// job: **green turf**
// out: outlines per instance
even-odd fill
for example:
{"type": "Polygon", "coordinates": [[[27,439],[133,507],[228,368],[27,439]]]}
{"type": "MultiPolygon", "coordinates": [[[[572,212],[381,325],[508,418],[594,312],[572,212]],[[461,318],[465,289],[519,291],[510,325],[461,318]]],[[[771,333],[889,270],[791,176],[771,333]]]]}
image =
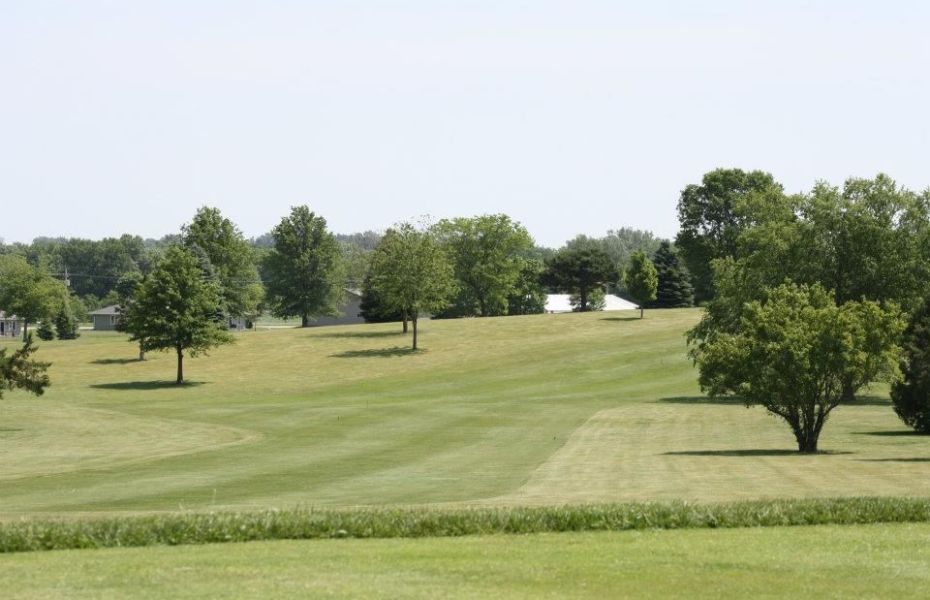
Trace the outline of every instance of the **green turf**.
{"type": "Polygon", "coordinates": [[[423,352],[411,354],[397,324],[255,331],[237,334],[238,343],[185,363],[192,386],[173,386],[173,357],[164,353],[138,364],[133,346],[120,335],[86,333],[76,342],[41,342],[38,358],[51,361],[53,385],[42,399],[11,392],[0,406],[0,512],[3,516],[276,507],[300,505],[462,504],[542,504],[681,499],[713,501],[770,497],[811,497],[865,495],[930,495],[930,449],[927,438],[908,435],[883,398],[839,409],[824,430],[821,447],[832,454],[797,457],[788,428],[759,410],[699,398],[694,371],[685,353],[684,331],[700,318],[697,310],[647,311],[645,321],[616,312],[425,322],[422,326],[423,352]]]}
{"type": "Polygon", "coordinates": [[[0,578],[6,599],[48,598],[351,598],[724,598],[925,598],[930,580],[930,524],[830,526],[720,530],[694,530],[386,540],[339,540],[260,542],[248,544],[30,553],[0,556],[0,578]]]}

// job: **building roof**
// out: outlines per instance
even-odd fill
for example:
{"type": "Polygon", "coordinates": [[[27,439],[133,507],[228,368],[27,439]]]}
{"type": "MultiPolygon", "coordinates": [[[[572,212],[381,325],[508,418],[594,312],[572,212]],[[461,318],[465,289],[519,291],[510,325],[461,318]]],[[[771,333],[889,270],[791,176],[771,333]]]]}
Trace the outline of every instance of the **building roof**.
{"type": "MultiPolygon", "coordinates": [[[[573,308],[570,302],[571,295],[567,294],[548,294],[546,300],[545,311],[548,313],[572,312],[573,308]]],[[[605,302],[604,311],[633,310],[640,308],[636,304],[613,294],[609,294],[604,297],[605,302]]]]}
{"type": "Polygon", "coordinates": [[[92,316],[99,315],[119,315],[119,305],[110,305],[94,311],[89,312],[88,315],[92,316]]]}

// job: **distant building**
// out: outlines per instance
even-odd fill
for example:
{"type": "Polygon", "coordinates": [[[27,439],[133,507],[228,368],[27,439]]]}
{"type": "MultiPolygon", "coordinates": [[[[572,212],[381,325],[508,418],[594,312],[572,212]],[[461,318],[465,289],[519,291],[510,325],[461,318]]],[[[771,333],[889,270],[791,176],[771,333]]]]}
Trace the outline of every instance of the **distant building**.
{"type": "Polygon", "coordinates": [[[17,337],[22,336],[23,320],[14,315],[9,315],[0,309],[0,337],[17,337]]]}
{"type": "Polygon", "coordinates": [[[358,324],[365,323],[365,320],[360,316],[362,295],[360,290],[345,288],[346,296],[346,304],[342,307],[343,315],[336,317],[320,317],[310,323],[311,327],[322,326],[358,324]]]}
{"type": "MultiPolygon", "coordinates": [[[[570,302],[571,294],[548,294],[546,298],[545,313],[560,313],[573,312],[573,307],[570,302]]],[[[640,307],[634,303],[615,295],[609,294],[604,296],[605,305],[603,311],[636,310],[640,307]]]]}
{"type": "Polygon", "coordinates": [[[93,324],[94,331],[111,331],[115,330],[119,321],[119,316],[118,305],[111,305],[88,313],[92,320],[93,324]]]}

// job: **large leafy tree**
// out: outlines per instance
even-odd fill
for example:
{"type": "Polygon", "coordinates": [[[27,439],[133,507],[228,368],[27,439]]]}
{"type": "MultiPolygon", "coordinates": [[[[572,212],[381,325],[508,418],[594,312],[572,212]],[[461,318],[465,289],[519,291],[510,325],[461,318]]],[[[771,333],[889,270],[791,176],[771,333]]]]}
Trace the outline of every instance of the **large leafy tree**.
{"type": "Polygon", "coordinates": [[[926,302],[912,315],[904,336],[903,347],[904,351],[901,366],[903,378],[892,386],[891,397],[895,412],[906,424],[921,433],[930,433],[930,302],[926,302]]]}
{"type": "Polygon", "coordinates": [[[720,333],[699,341],[690,352],[700,369],[701,388],[714,396],[733,394],[743,399],[747,406],[759,405],[788,423],[796,439],[799,452],[817,452],[819,436],[832,410],[849,399],[845,390],[849,381],[856,390],[876,379],[895,379],[900,348],[896,344],[904,325],[898,312],[869,301],[849,302],[837,307],[831,293],[819,285],[807,286],[784,284],[768,291],[765,299],[747,303],[733,332],[720,333]]]}
{"type": "Polygon", "coordinates": [[[325,218],[314,214],[307,206],[296,206],[272,231],[274,246],[265,257],[266,286],[269,303],[275,315],[283,317],[299,316],[303,327],[309,326],[313,318],[320,316],[336,316],[345,297],[340,245],[327,229],[325,218]]]}
{"type": "Polygon", "coordinates": [[[631,297],[640,307],[641,314],[639,318],[643,318],[644,306],[656,298],[658,283],[658,278],[655,266],[642,251],[636,251],[631,256],[630,263],[624,273],[624,283],[631,297]]]}
{"type": "Polygon", "coordinates": [[[680,260],[675,250],[668,241],[663,241],[653,257],[653,263],[656,269],[658,280],[655,300],[649,303],[649,307],[664,308],[676,308],[689,307],[693,305],[693,287],[690,280],[690,275],[680,260]]]}
{"type": "Polygon", "coordinates": [[[565,247],[547,261],[543,282],[554,290],[575,295],[578,299],[578,310],[583,311],[590,310],[589,300],[596,289],[602,289],[608,285],[616,283],[619,278],[618,269],[607,253],[601,248],[594,246],[581,246],[577,247],[565,247]]]}
{"type": "Polygon", "coordinates": [[[533,250],[533,240],[524,227],[503,214],[497,214],[440,221],[434,227],[435,234],[453,261],[458,288],[458,294],[446,312],[446,316],[489,316],[508,314],[508,298],[513,294],[520,279],[526,256],[533,250]]]}
{"type": "Polygon", "coordinates": [[[432,232],[419,230],[409,223],[403,223],[386,232],[373,255],[371,271],[371,285],[387,307],[391,307],[409,316],[413,332],[412,349],[418,349],[418,320],[421,315],[440,310],[446,306],[455,293],[456,289],[453,267],[444,247],[435,240],[432,232]]]}
{"type": "Polygon", "coordinates": [[[693,278],[696,300],[700,302],[712,299],[714,292],[711,262],[716,259],[734,256],[737,251],[737,241],[740,233],[754,223],[754,214],[746,211],[745,200],[757,194],[781,194],[782,188],[770,174],[759,171],[746,172],[740,169],[717,169],[704,175],[701,184],[689,184],[681,193],[678,204],[680,228],[676,243],[693,278]]]}
{"type": "Polygon", "coordinates": [[[7,348],[0,348],[0,398],[2,398],[4,390],[22,389],[38,396],[43,394],[46,387],[51,384],[47,371],[50,363],[35,361],[32,356],[36,349],[32,340],[32,336],[28,335],[22,347],[9,354],[7,348]]]}
{"type": "Polygon", "coordinates": [[[174,246],[168,249],[152,271],[139,286],[124,325],[132,341],[137,341],[143,350],[175,351],[177,359],[176,384],[184,383],[183,360],[186,352],[190,357],[205,353],[210,349],[232,341],[221,312],[222,300],[219,285],[205,275],[198,258],[186,247],[174,246]]]}
{"type": "Polygon", "coordinates": [[[216,208],[203,207],[198,210],[191,223],[183,226],[181,235],[182,243],[188,248],[205,256],[220,285],[225,313],[233,317],[255,318],[263,298],[264,290],[259,279],[259,275],[251,247],[238,228],[216,208]]]}
{"type": "Polygon", "coordinates": [[[62,283],[54,279],[45,271],[30,264],[23,257],[12,255],[0,255],[0,307],[9,314],[14,314],[24,320],[23,333],[23,340],[26,341],[28,334],[28,324],[51,318],[64,291],[62,283]]]}

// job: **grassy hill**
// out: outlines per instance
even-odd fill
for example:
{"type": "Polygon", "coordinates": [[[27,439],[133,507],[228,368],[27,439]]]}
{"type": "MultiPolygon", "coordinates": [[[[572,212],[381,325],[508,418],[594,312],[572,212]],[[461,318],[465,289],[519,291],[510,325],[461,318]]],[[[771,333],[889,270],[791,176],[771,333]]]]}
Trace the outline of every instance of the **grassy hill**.
{"type": "Polygon", "coordinates": [[[925,438],[909,435],[881,396],[839,409],[824,431],[819,456],[797,456],[789,429],[759,409],[707,400],[699,396],[692,367],[685,354],[684,331],[700,318],[697,310],[648,311],[644,321],[617,312],[424,322],[421,353],[406,351],[408,341],[394,324],[246,332],[237,336],[237,343],[186,363],[190,386],[173,386],[173,357],[164,353],[139,364],[133,345],[117,334],[86,334],[75,342],[41,342],[38,358],[51,361],[53,385],[42,399],[10,392],[0,407],[0,512],[5,516],[307,505],[454,504],[543,504],[663,499],[720,500],[773,497],[930,494],[930,448],[925,438]]]}

